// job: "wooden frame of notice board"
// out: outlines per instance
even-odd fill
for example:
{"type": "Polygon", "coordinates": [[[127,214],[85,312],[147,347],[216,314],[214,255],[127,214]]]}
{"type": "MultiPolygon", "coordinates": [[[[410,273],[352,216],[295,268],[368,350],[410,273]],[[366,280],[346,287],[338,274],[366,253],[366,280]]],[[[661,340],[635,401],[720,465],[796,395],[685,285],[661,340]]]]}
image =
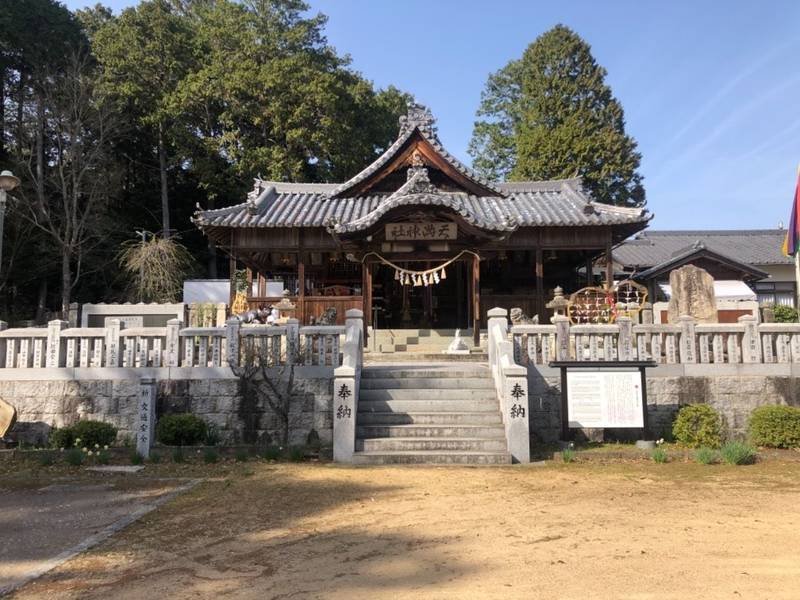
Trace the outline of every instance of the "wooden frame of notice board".
{"type": "Polygon", "coordinates": [[[561,423],[563,440],[570,440],[570,429],[589,428],[634,428],[643,430],[645,440],[648,435],[646,368],[657,366],[654,361],[552,361],[549,366],[561,369],[561,423]]]}

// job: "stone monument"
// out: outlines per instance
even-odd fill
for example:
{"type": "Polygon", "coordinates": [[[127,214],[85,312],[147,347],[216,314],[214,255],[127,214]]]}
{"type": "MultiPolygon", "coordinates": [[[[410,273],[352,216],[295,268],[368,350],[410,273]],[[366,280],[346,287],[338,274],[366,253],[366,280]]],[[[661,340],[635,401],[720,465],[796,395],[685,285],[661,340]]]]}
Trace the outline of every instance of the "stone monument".
{"type": "Polygon", "coordinates": [[[714,279],[708,272],[701,268],[689,264],[672,271],[670,277],[671,295],[668,306],[668,323],[677,324],[680,316],[687,315],[694,317],[699,323],[717,323],[718,319],[714,289],[714,279]]]}
{"type": "Polygon", "coordinates": [[[16,421],[17,416],[15,407],[1,399],[0,400],[0,438],[3,438],[7,432],[11,430],[16,421]]]}

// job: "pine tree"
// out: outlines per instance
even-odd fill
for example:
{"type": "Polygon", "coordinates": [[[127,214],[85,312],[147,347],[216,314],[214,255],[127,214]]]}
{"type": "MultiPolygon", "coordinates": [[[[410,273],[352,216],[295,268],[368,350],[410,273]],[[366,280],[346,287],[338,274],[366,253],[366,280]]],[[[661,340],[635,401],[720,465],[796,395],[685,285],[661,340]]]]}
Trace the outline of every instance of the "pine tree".
{"type": "Polygon", "coordinates": [[[555,179],[581,176],[585,187],[600,201],[616,205],[631,206],[644,204],[644,190],[639,169],[641,156],[636,150],[636,142],[626,134],[623,109],[605,82],[606,70],[596,62],[587,43],[568,27],[558,25],[534,41],[521,56],[490,76],[477,115],[484,118],[476,122],[469,150],[478,171],[490,178],[517,180],[555,179]]]}

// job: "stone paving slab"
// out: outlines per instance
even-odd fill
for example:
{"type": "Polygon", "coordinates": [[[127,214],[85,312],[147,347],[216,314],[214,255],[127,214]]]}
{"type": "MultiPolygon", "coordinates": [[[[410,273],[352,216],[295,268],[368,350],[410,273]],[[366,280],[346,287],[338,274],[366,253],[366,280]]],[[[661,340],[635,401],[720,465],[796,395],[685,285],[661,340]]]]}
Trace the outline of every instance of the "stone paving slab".
{"type": "Polygon", "coordinates": [[[200,480],[158,480],[133,489],[129,486],[119,487],[114,483],[82,483],[78,482],[50,485],[36,489],[0,489],[0,596],[6,594],[52,569],[76,555],[101,542],[154,509],[197,484],[200,480]]]}

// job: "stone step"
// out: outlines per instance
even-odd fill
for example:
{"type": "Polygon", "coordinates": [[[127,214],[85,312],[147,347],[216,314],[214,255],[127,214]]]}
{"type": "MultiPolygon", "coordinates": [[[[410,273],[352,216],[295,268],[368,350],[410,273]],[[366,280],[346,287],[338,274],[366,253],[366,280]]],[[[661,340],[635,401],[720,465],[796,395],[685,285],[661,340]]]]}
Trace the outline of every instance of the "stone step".
{"type": "Polygon", "coordinates": [[[494,411],[469,412],[465,411],[435,411],[410,413],[381,411],[369,412],[359,412],[357,416],[357,422],[359,426],[373,426],[423,425],[444,426],[463,426],[480,425],[487,426],[498,425],[502,427],[502,421],[499,411],[496,407],[494,411]]]}
{"type": "Polygon", "coordinates": [[[398,451],[376,452],[354,452],[353,457],[353,463],[364,465],[409,464],[470,464],[481,465],[512,464],[511,455],[507,452],[442,451],[398,451]]]}
{"type": "Polygon", "coordinates": [[[398,388],[380,389],[360,388],[359,403],[364,402],[382,400],[417,400],[442,401],[446,400],[459,401],[471,401],[478,400],[497,404],[496,391],[492,388],[483,388],[477,389],[467,388],[463,389],[457,388],[426,388],[422,380],[417,380],[416,384],[408,387],[398,388]]]}
{"type": "Polygon", "coordinates": [[[357,425],[356,434],[359,439],[388,438],[438,438],[442,437],[457,438],[500,438],[505,440],[505,430],[502,424],[496,424],[411,424],[389,425],[384,424],[364,425],[357,425]]]}
{"type": "Polygon", "coordinates": [[[411,351],[397,351],[393,352],[375,352],[365,353],[364,358],[365,364],[379,364],[385,362],[397,363],[398,362],[409,362],[432,361],[440,362],[444,361],[458,364],[465,363],[486,363],[488,360],[488,356],[485,352],[465,354],[452,354],[423,352],[419,353],[411,351]]]}
{"type": "Polygon", "coordinates": [[[439,399],[435,400],[425,399],[411,399],[395,400],[391,399],[381,400],[367,400],[359,399],[358,408],[359,416],[363,413],[378,412],[420,413],[443,412],[498,412],[498,404],[496,400],[469,400],[439,399]]]}
{"type": "Polygon", "coordinates": [[[466,367],[461,365],[457,366],[441,365],[394,365],[364,366],[361,374],[362,382],[366,379],[395,379],[418,378],[452,379],[475,378],[486,378],[491,380],[491,372],[487,366],[481,365],[466,367]]]}
{"type": "Polygon", "coordinates": [[[494,381],[490,378],[469,376],[457,378],[447,377],[443,378],[433,377],[420,378],[416,377],[400,378],[377,378],[373,377],[362,378],[360,388],[363,394],[364,390],[379,389],[482,389],[494,390],[494,381]]]}
{"type": "Polygon", "coordinates": [[[418,451],[461,451],[484,452],[503,452],[508,450],[505,438],[370,438],[370,439],[356,439],[356,451],[373,452],[418,451]]]}

